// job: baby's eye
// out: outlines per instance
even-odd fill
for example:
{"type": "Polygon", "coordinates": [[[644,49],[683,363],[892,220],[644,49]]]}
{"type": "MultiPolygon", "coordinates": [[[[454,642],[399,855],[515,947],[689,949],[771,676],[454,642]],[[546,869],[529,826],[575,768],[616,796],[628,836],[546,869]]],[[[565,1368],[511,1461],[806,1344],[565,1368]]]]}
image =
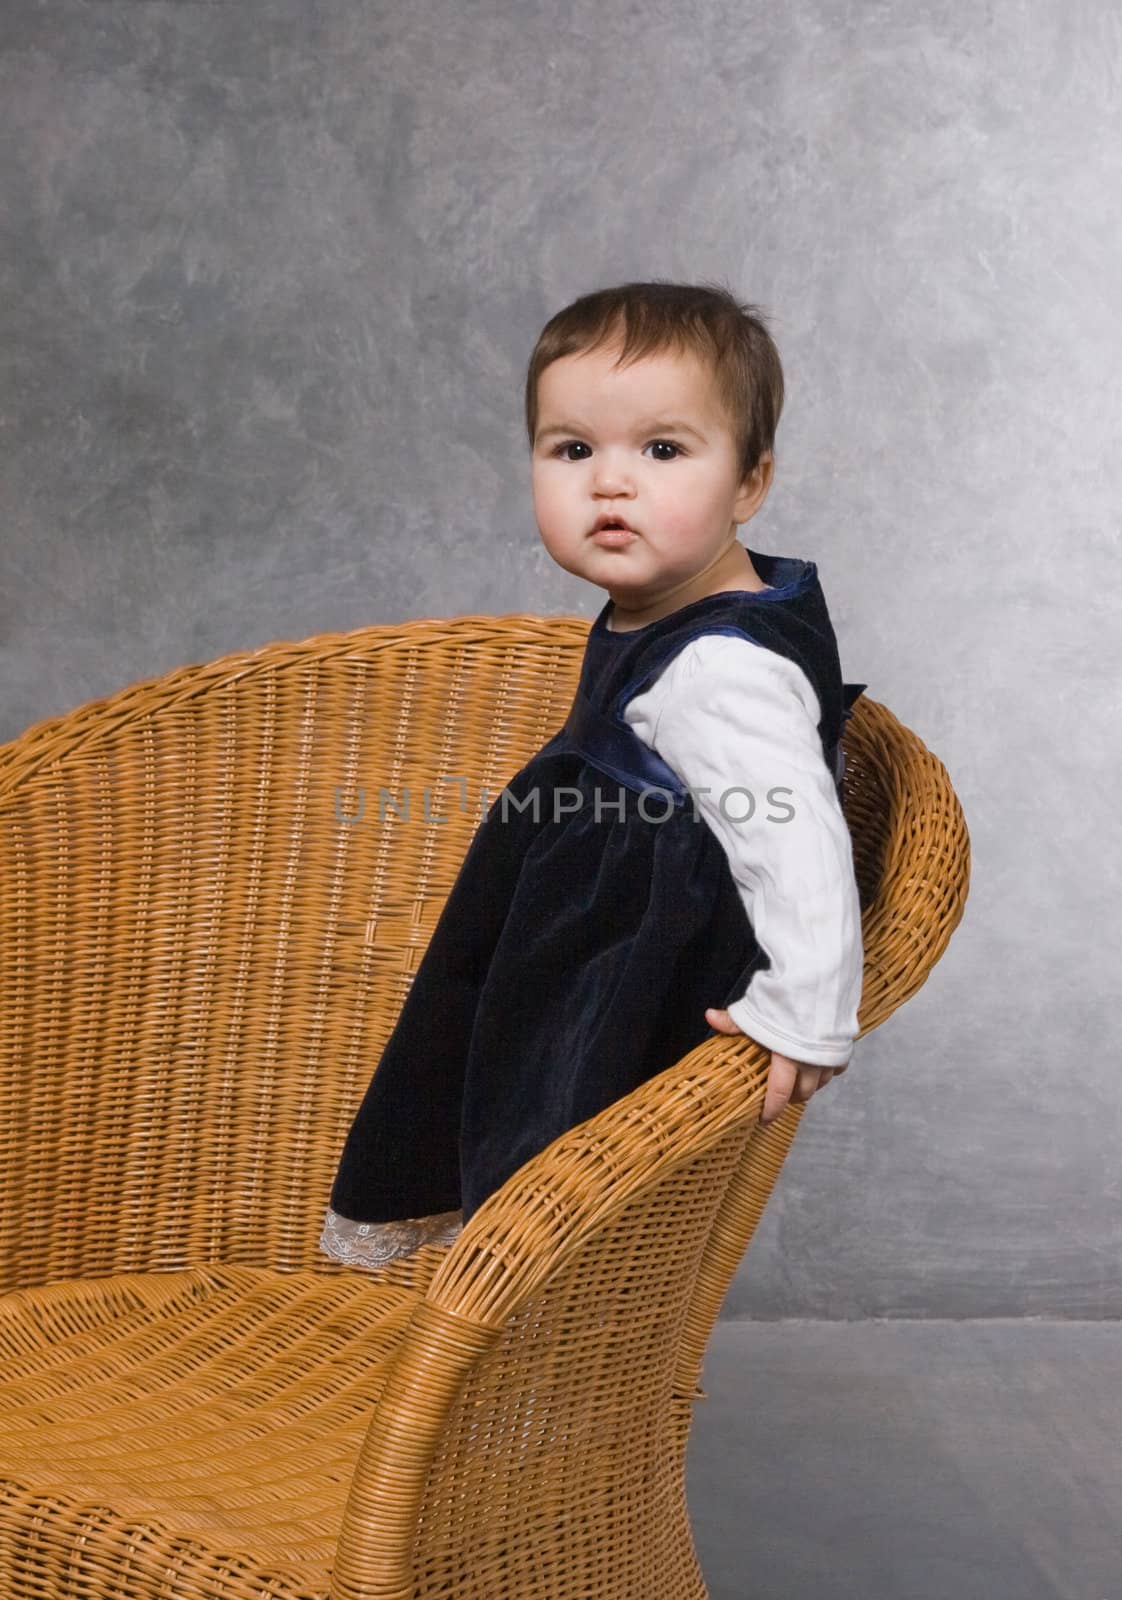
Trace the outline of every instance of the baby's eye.
{"type": "MultiPolygon", "coordinates": [[[[659,445],[664,446],[674,451],[678,454],[682,453],[681,447],[669,440],[656,440],[651,442],[652,445],[659,445]]],[[[672,460],[676,458],[672,456],[668,458],[656,458],[664,460],[672,460]]]]}

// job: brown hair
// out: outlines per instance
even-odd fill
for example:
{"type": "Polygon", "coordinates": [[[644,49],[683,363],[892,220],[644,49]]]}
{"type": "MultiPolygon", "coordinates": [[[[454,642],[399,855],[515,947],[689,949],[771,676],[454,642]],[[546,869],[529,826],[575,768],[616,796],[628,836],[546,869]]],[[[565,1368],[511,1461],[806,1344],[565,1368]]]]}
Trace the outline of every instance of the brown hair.
{"type": "Polygon", "coordinates": [[[693,353],[712,366],[720,399],[732,423],[744,478],[753,470],[766,452],[774,453],[774,441],[784,399],[784,380],[779,354],[758,307],[738,302],[726,286],[712,283],[688,284],[656,280],[627,283],[590,292],[555,314],[542,329],[529,362],[525,390],[526,427],[532,452],[538,425],[538,383],[544,368],[564,356],[585,352],[615,341],[622,331],[622,347],[617,366],[663,350],[693,353]]]}

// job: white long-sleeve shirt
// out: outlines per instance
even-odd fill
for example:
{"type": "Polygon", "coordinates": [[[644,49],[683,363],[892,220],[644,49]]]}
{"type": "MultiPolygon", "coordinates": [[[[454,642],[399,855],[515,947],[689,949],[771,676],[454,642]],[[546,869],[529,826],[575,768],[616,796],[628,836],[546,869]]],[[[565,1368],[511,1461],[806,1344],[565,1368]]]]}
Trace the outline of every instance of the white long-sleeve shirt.
{"type": "Polygon", "coordinates": [[[728,1005],[728,1013],[743,1032],[767,1048],[811,1065],[842,1066],[849,1062],[857,1032],[864,963],[859,895],[853,864],[851,838],[816,726],[822,716],[817,694],[803,669],[785,656],[741,637],[708,633],[686,644],[650,687],[629,701],[623,718],[695,794],[698,812],[718,837],[760,945],[771,959],[770,969],[755,972],[743,997],[728,1005]]]}

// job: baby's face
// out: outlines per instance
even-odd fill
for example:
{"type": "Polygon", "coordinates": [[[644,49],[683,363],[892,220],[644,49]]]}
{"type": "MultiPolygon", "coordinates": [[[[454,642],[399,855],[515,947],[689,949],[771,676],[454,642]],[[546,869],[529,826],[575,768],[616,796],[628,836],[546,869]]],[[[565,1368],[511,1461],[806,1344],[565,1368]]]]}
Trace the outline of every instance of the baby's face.
{"type": "Polygon", "coordinates": [[[535,513],[542,539],[552,558],[564,569],[606,589],[625,607],[640,608],[702,573],[736,542],[736,525],[749,517],[754,502],[751,486],[739,482],[736,445],[709,369],[693,355],[661,353],[615,368],[618,346],[561,358],[547,367],[539,380],[539,421],[532,456],[532,485],[535,513]],[[619,543],[593,536],[600,515],[619,515],[634,532],[619,543]]]}

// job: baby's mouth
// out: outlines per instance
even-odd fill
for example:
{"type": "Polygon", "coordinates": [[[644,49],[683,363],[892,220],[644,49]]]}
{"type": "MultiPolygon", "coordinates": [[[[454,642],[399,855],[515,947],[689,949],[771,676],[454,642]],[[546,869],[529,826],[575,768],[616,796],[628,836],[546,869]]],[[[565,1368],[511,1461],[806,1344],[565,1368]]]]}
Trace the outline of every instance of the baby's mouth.
{"type": "Polygon", "coordinates": [[[638,535],[622,517],[603,513],[597,520],[590,536],[604,545],[620,545],[628,543],[638,535]]]}

